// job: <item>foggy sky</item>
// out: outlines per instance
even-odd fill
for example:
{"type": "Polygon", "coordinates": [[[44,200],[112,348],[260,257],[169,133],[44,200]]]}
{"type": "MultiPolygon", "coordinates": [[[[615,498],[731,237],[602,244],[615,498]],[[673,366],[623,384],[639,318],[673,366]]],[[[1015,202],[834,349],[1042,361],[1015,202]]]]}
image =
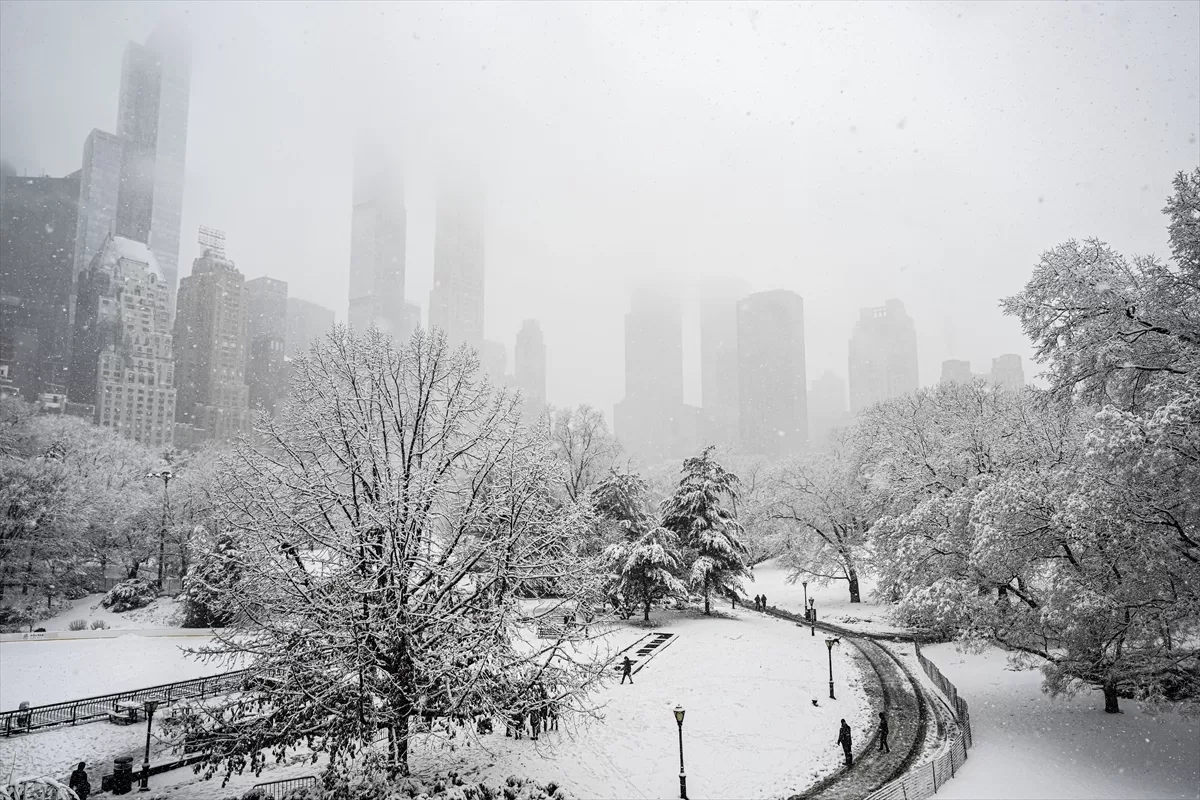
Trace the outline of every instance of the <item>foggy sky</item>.
{"type": "MultiPolygon", "coordinates": [[[[511,349],[523,318],[538,318],[546,337],[550,403],[595,403],[609,416],[623,393],[623,318],[632,286],[648,278],[674,283],[693,301],[711,278],[740,277],[754,290],[791,288],[805,299],[808,380],[828,368],[846,378],[847,341],[859,309],[898,296],[917,323],[921,383],[936,382],[944,358],[967,358],[980,373],[1001,353],[1020,352],[1029,376],[1037,370],[1016,322],[999,314],[998,299],[1020,289],[1041,252],[1070,237],[1099,236],[1124,253],[1168,253],[1162,209],[1174,172],[1200,164],[1200,3],[757,4],[396,4],[0,2],[0,155],[23,173],[64,175],[79,168],[84,140],[93,127],[114,132],[122,50],[128,40],[144,41],[163,14],[179,14],[193,31],[193,67],[180,266],[188,275],[200,223],[226,230],[228,255],[249,278],[267,275],[288,281],[290,293],[331,307],[345,320],[348,287],[352,141],[362,124],[386,133],[406,155],[409,213],[407,298],[427,310],[432,273],[433,180],[443,157],[479,166],[487,203],[486,335],[511,349]]],[[[685,400],[699,404],[698,314],[685,314],[685,400]]]]}

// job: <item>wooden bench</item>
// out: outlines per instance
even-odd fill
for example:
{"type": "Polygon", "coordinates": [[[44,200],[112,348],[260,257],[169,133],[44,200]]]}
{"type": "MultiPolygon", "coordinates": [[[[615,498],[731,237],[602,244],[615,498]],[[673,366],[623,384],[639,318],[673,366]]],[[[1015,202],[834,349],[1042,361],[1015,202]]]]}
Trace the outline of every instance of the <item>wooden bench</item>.
{"type": "Polygon", "coordinates": [[[119,711],[108,710],[107,715],[109,722],[119,725],[129,725],[134,724],[137,720],[136,715],[125,710],[119,711]]]}

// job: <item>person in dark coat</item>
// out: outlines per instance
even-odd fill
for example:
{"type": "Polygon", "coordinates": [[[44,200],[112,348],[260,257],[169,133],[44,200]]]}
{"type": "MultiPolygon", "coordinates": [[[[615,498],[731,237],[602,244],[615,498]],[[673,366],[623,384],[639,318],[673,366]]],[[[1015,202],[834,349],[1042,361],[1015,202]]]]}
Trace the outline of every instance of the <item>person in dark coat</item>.
{"type": "Polygon", "coordinates": [[[762,610],[765,612],[768,606],[767,601],[765,594],[762,594],[761,600],[762,610]]]}
{"type": "Polygon", "coordinates": [[[842,719],[837,743],[841,745],[844,752],[845,764],[848,768],[853,765],[852,744],[852,738],[850,726],[846,723],[845,719],[842,719]]]}
{"type": "Polygon", "coordinates": [[[754,601],[755,607],[756,612],[761,610],[761,596],[756,594],[754,601]]]}
{"type": "Polygon", "coordinates": [[[632,678],[632,667],[633,663],[630,658],[626,655],[623,662],[623,669],[621,682],[622,686],[627,678],[631,684],[633,683],[632,678]]]}
{"type": "Polygon", "coordinates": [[[87,763],[80,761],[77,767],[71,774],[68,783],[68,787],[73,790],[80,800],[87,800],[90,793],[90,782],[85,768],[87,763]]]}
{"type": "Polygon", "coordinates": [[[879,750],[883,752],[890,752],[890,748],[888,744],[889,724],[885,712],[881,711],[879,715],[880,719],[879,736],[879,750]]]}

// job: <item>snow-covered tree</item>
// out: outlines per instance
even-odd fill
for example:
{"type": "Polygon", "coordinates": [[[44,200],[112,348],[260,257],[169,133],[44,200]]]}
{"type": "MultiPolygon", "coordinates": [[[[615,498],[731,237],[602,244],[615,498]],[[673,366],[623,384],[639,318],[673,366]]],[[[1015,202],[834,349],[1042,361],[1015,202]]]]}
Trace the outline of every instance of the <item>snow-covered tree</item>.
{"type": "Polygon", "coordinates": [[[581,502],[612,466],[620,452],[617,443],[609,433],[603,414],[587,404],[572,408],[554,409],[551,414],[551,440],[556,454],[566,467],[562,485],[567,498],[573,502],[581,502]]]}
{"type": "Polygon", "coordinates": [[[875,502],[868,491],[859,453],[854,442],[835,432],[831,437],[828,447],[781,463],[772,471],[770,512],[772,519],[786,525],[788,541],[783,551],[783,562],[792,570],[788,580],[793,582],[808,575],[823,581],[846,580],[851,603],[861,602],[859,576],[868,554],[868,531],[876,517],[875,502]]]}
{"type": "MultiPolygon", "coordinates": [[[[223,530],[238,540],[240,577],[224,599],[231,623],[207,655],[247,661],[255,673],[244,692],[211,701],[187,725],[210,746],[208,774],[254,769],[300,745],[327,754],[330,771],[353,767],[366,746],[383,738],[388,769],[405,774],[417,722],[501,716],[553,701],[566,711],[586,709],[586,690],[601,676],[604,663],[557,640],[539,641],[524,618],[518,593],[532,581],[554,581],[563,599],[542,605],[542,615],[559,615],[590,590],[595,568],[562,546],[576,520],[572,507],[549,501],[561,474],[548,441],[518,425],[517,399],[478,380],[477,356],[465,347],[451,353],[442,335],[418,331],[404,347],[374,329],[361,336],[339,327],[293,365],[292,395],[277,418],[262,421],[254,441],[242,442],[226,462],[219,491],[223,530]]],[[[436,723],[428,735],[456,735],[456,725],[436,723]]]]}
{"type": "Polygon", "coordinates": [[[678,538],[672,531],[645,518],[640,525],[630,529],[635,538],[611,544],[604,554],[610,573],[610,593],[622,606],[640,603],[643,607],[644,621],[648,622],[652,604],[662,599],[687,595],[686,586],[679,577],[683,569],[678,538]]]}
{"type": "Polygon", "coordinates": [[[675,533],[683,547],[688,549],[692,556],[687,577],[692,588],[700,592],[704,600],[705,614],[711,614],[710,600],[712,593],[735,597],[741,587],[741,578],[753,578],[746,564],[747,548],[741,540],[742,527],[737,520],[732,506],[738,499],[739,482],[736,475],[726,470],[714,457],[715,447],[709,445],[697,456],[686,459],[683,463],[682,474],[674,493],[662,503],[662,526],[675,533]]]}

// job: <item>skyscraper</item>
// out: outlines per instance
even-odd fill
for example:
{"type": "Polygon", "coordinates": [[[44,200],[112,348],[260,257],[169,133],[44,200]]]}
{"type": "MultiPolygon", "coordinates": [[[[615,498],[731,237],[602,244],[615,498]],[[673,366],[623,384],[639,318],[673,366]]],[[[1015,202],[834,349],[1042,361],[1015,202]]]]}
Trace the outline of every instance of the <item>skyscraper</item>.
{"type": "Polygon", "coordinates": [[[333,328],[335,319],[333,310],[296,297],[288,297],[287,302],[287,326],[285,346],[285,355],[289,358],[296,358],[307,353],[313,343],[333,328]]]}
{"type": "Polygon", "coordinates": [[[846,382],[841,377],[829,370],[825,370],[820,377],[812,380],[808,396],[809,440],[815,445],[823,444],[833,431],[850,423],[846,397],[846,382]]]}
{"type": "Polygon", "coordinates": [[[0,364],[8,365],[12,388],[29,401],[37,401],[40,393],[66,388],[70,349],[70,301],[74,279],[74,258],[79,172],[64,178],[0,176],[0,364]]]}
{"type": "Polygon", "coordinates": [[[1018,391],[1024,387],[1025,383],[1023,368],[1020,356],[1015,354],[1006,354],[993,359],[991,371],[989,377],[992,382],[1011,390],[1018,391]]]}
{"type": "Polygon", "coordinates": [[[153,252],[145,244],[117,236],[108,237],[88,268],[79,276],[71,376],[70,403],[94,407],[94,421],[150,446],[166,448],[172,447],[176,398],[170,321],[169,290],[153,252]]]}
{"type": "Polygon", "coordinates": [[[882,307],[861,309],[849,345],[849,383],[851,410],[856,413],[880,401],[915,391],[919,384],[915,325],[899,300],[891,299],[882,307]]]}
{"type": "Polygon", "coordinates": [[[969,383],[973,378],[969,361],[952,359],[942,361],[940,383],[969,383]]]}
{"type": "Polygon", "coordinates": [[[466,344],[479,350],[483,341],[484,315],[484,281],[485,261],[482,198],[471,192],[479,190],[444,184],[437,205],[434,259],[434,283],[430,294],[429,327],[444,331],[451,346],[466,344]]]}
{"type": "Polygon", "coordinates": [[[355,151],[351,244],[349,324],[361,333],[372,325],[400,340],[406,340],[412,331],[406,315],[405,296],[406,210],[403,172],[399,161],[383,148],[361,139],[355,151]]]}
{"type": "Polygon", "coordinates": [[[74,270],[76,275],[88,267],[108,236],[113,233],[116,220],[121,177],[123,145],[118,136],[95,129],[89,135],[84,145],[78,202],[78,219],[75,236],[74,270]]]}
{"type": "Polygon", "coordinates": [[[285,345],[287,333],[288,287],[287,282],[267,277],[245,281],[247,320],[247,356],[246,379],[250,409],[254,410],[262,407],[268,414],[274,414],[278,405],[286,395],[285,345]]]}
{"type": "Polygon", "coordinates": [[[631,298],[631,310],[625,315],[625,396],[614,408],[615,435],[626,450],[649,465],[688,450],[695,442],[684,442],[691,426],[684,422],[682,316],[678,299],[666,293],[643,289],[635,292],[631,298]]]}
{"type": "Polygon", "coordinates": [[[719,287],[713,287],[715,296],[704,303],[701,312],[701,398],[704,440],[710,443],[732,444],[737,439],[738,423],[737,303],[747,292],[746,284],[739,281],[730,281],[719,287]]]}
{"type": "Polygon", "coordinates": [[[123,57],[117,132],[124,146],[115,230],[119,236],[150,244],[173,296],[178,281],[178,266],[190,85],[190,43],[185,33],[170,26],[159,26],[152,34],[146,45],[129,44],[123,57]]]}
{"type": "Polygon", "coordinates": [[[742,446],[748,452],[765,455],[781,455],[798,453],[807,445],[808,431],[803,301],[799,295],[786,289],[754,293],[739,302],[737,308],[737,330],[739,377],[739,424],[742,446]]]}
{"type": "Polygon", "coordinates": [[[534,424],[546,406],[546,348],[540,324],[536,320],[526,319],[517,335],[514,353],[514,376],[516,387],[522,394],[522,419],[528,425],[534,424]]]}
{"type": "Polygon", "coordinates": [[[191,275],[181,281],[175,325],[175,355],[178,392],[177,422],[192,426],[192,442],[213,441],[231,441],[248,430],[248,388],[244,379],[247,359],[246,336],[247,323],[243,274],[225,256],[221,235],[202,228],[201,242],[206,245],[203,254],[194,261],[191,275]]]}

